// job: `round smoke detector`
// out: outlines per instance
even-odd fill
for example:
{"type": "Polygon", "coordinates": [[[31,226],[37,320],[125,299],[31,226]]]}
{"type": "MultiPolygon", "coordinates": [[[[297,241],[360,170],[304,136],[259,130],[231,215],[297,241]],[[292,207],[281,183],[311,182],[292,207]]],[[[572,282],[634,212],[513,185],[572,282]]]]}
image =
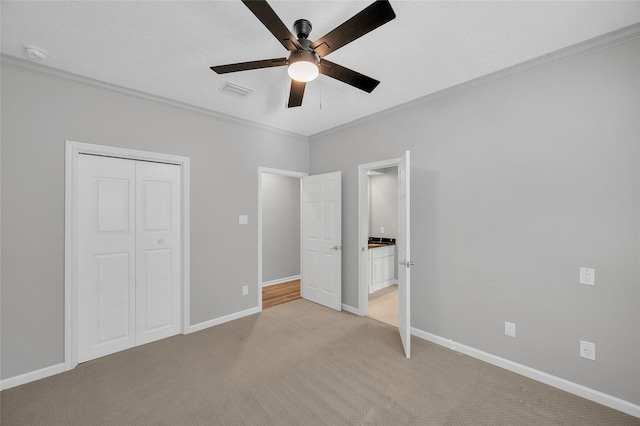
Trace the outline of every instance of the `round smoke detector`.
{"type": "Polygon", "coordinates": [[[26,46],[25,45],[24,50],[25,55],[31,59],[36,60],[42,60],[46,58],[47,57],[47,53],[43,50],[40,48],[33,46],[26,46]]]}

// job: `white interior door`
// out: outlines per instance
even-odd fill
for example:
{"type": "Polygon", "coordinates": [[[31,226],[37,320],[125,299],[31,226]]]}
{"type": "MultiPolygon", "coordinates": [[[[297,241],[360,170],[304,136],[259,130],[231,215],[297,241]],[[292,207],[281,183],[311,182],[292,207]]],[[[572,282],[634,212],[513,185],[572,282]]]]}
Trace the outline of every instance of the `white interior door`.
{"type": "Polygon", "coordinates": [[[178,334],[180,330],[180,261],[181,257],[180,190],[180,166],[176,165],[147,162],[136,162],[136,186],[137,190],[136,219],[136,344],[139,345],[178,334]]]}
{"type": "Polygon", "coordinates": [[[398,292],[399,300],[399,307],[398,311],[399,319],[399,331],[406,357],[410,359],[410,273],[412,264],[410,254],[410,152],[406,151],[402,157],[398,166],[398,235],[396,241],[398,252],[399,266],[398,270],[399,286],[398,292]]]}
{"type": "Polygon", "coordinates": [[[78,229],[79,233],[78,248],[78,320],[78,361],[82,362],[132,347],[135,343],[135,212],[135,162],[107,157],[80,155],[78,159],[78,229]]]}
{"type": "Polygon", "coordinates": [[[180,166],[90,155],[78,155],[78,362],[82,362],[142,344],[180,333],[181,235],[180,210],[181,205],[180,166]]]}
{"type": "Polygon", "coordinates": [[[341,236],[341,172],[334,172],[325,174],[303,177],[301,201],[302,212],[301,217],[302,252],[301,285],[301,294],[303,298],[339,311],[341,310],[341,255],[342,251],[341,236]]]}

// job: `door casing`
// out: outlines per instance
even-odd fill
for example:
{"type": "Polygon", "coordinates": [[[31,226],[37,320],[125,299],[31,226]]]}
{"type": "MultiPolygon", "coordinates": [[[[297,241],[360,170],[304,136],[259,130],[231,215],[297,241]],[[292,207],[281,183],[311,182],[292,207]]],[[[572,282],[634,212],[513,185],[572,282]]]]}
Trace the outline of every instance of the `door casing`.
{"type": "Polygon", "coordinates": [[[76,217],[78,193],[77,188],[78,177],[77,173],[78,155],[83,154],[100,155],[134,160],[167,163],[181,166],[181,237],[182,247],[181,270],[181,334],[188,333],[190,317],[190,226],[189,222],[190,214],[190,195],[189,191],[190,159],[186,157],[100,145],[89,144],[80,142],[66,141],[65,164],[65,304],[64,312],[65,316],[65,342],[64,359],[65,371],[73,369],[78,363],[78,297],[77,262],[78,256],[77,249],[78,233],[76,217]]]}

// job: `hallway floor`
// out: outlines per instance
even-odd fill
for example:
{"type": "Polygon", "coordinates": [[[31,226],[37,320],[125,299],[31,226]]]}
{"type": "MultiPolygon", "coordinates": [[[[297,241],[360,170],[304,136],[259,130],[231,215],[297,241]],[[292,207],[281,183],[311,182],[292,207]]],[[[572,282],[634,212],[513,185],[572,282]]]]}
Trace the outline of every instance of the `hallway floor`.
{"type": "Polygon", "coordinates": [[[279,284],[268,286],[262,288],[263,302],[262,308],[263,310],[280,304],[289,302],[300,298],[300,279],[295,280],[279,284]]]}

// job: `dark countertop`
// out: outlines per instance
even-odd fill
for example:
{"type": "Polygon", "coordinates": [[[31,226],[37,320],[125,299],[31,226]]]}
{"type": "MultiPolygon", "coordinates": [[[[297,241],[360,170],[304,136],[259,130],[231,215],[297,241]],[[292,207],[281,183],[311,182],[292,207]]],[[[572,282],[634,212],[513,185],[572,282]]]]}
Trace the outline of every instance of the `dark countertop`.
{"type": "Polygon", "coordinates": [[[368,240],[368,247],[369,249],[387,246],[394,246],[395,244],[395,238],[373,237],[369,237],[368,240]]]}

